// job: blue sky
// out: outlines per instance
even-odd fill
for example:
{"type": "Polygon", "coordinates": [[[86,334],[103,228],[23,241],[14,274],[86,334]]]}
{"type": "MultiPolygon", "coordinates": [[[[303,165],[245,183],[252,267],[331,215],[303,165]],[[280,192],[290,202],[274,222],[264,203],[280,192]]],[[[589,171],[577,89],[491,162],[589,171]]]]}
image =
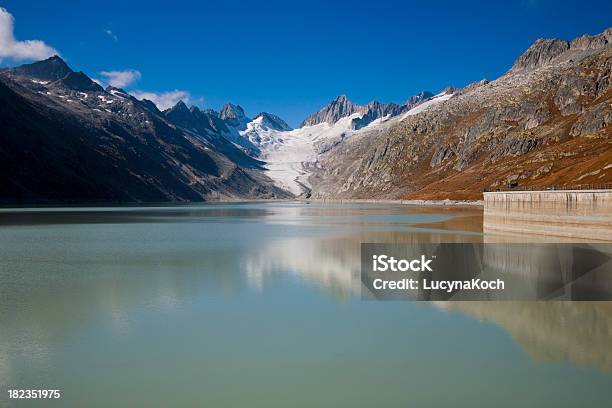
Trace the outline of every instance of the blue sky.
{"type": "MultiPolygon", "coordinates": [[[[162,1],[139,2],[106,0],[102,2],[65,1],[44,2],[0,0],[0,5],[14,17],[14,40],[39,40],[59,51],[73,69],[84,71],[92,77],[103,79],[102,71],[137,70],[127,88],[135,91],[160,93],[178,90],[200,106],[216,108],[228,101],[242,105],[250,116],[262,111],[277,113],[295,127],[307,114],[317,110],[337,95],[344,93],[358,104],[374,99],[384,102],[401,102],[421,90],[439,91],[449,85],[462,86],[485,77],[493,79],[504,73],[518,56],[538,37],[557,37],[569,39],[584,33],[595,34],[612,24],[612,1],[568,1],[522,0],[502,2],[486,1],[314,1],[162,1]]],[[[0,65],[15,65],[22,62],[5,56],[0,65]]]]}

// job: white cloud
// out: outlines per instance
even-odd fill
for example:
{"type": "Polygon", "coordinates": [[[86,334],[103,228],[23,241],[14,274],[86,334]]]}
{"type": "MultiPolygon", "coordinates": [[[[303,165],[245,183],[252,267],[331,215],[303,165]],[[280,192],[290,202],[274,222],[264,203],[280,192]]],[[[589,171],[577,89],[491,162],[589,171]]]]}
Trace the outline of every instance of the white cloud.
{"type": "Polygon", "coordinates": [[[128,69],[129,70],[115,71],[103,71],[99,73],[105,78],[102,82],[105,82],[114,87],[123,88],[128,86],[132,84],[141,79],[141,74],[138,70],[128,69]]]}
{"type": "Polygon", "coordinates": [[[103,29],[104,33],[108,35],[110,37],[115,41],[118,41],[118,36],[110,29],[103,29]]]}
{"type": "Polygon", "coordinates": [[[29,40],[19,41],[14,38],[14,17],[5,9],[0,6],[0,60],[7,58],[17,60],[41,60],[54,55],[59,55],[58,51],[39,40],[29,40]]]}
{"type": "Polygon", "coordinates": [[[131,94],[138,99],[147,99],[152,101],[161,110],[167,109],[175,105],[180,99],[187,105],[203,105],[203,98],[194,98],[188,91],[178,90],[165,92],[159,93],[144,91],[130,91],[131,94]]]}

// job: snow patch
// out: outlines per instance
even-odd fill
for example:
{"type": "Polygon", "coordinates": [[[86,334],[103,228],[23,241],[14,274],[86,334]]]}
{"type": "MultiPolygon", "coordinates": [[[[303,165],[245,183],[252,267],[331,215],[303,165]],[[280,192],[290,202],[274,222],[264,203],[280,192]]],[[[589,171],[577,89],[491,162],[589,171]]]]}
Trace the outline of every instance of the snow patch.
{"type": "Polygon", "coordinates": [[[362,113],[357,113],[341,119],[334,124],[323,123],[312,126],[307,126],[289,131],[280,131],[260,126],[261,120],[255,120],[247,124],[247,129],[240,133],[261,149],[260,159],[266,162],[266,173],[278,186],[298,195],[302,194],[310,190],[311,186],[308,180],[310,173],[308,166],[315,165],[320,154],[347,137],[364,129],[352,130],[352,123],[353,119],[362,117],[362,113]]]}
{"type": "Polygon", "coordinates": [[[455,94],[451,93],[449,94],[442,92],[432,97],[426,101],[420,104],[401,115],[401,120],[409,116],[417,114],[422,112],[437,104],[445,101],[451,98],[455,94]]]}
{"type": "MultiPolygon", "coordinates": [[[[309,180],[311,169],[316,167],[319,156],[347,138],[390,127],[409,116],[423,112],[434,106],[449,99],[454,95],[442,92],[404,113],[397,116],[386,115],[373,121],[366,126],[356,131],[353,127],[353,120],[362,117],[364,113],[358,113],[342,118],[333,124],[323,123],[287,131],[282,131],[270,128],[265,123],[262,115],[249,122],[243,123],[237,128],[231,128],[246,142],[257,147],[261,151],[257,158],[266,162],[265,173],[274,181],[276,185],[296,195],[301,195],[310,191],[311,187],[309,180]]],[[[233,141],[237,146],[241,143],[233,141]]]]}
{"type": "Polygon", "coordinates": [[[112,95],[126,98],[128,96],[124,93],[114,89],[111,89],[110,92],[112,95]]]}

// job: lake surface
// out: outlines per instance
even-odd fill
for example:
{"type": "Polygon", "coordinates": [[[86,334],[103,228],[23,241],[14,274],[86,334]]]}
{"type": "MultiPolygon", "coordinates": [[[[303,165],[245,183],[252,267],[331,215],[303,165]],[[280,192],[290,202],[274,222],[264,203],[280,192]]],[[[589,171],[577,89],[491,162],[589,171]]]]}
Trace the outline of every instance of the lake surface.
{"type": "Polygon", "coordinates": [[[106,208],[0,211],[0,406],[149,407],[197,406],[220,407],[520,407],[603,407],[612,405],[612,302],[388,302],[360,300],[360,242],[409,243],[482,242],[482,209],[360,204],[249,203],[245,204],[216,204],[188,207],[106,208]],[[62,389],[60,401],[9,401],[6,389],[62,389]]]}

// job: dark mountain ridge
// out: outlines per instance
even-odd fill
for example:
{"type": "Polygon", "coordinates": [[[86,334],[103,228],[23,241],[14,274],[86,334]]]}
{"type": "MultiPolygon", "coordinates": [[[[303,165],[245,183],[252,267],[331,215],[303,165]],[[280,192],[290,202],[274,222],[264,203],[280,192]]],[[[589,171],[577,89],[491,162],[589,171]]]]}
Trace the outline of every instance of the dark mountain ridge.
{"type": "Polygon", "coordinates": [[[24,76],[43,81],[50,81],[48,82],[56,81],[65,77],[74,71],[58,56],[56,55],[45,60],[32,63],[13,68],[6,68],[1,70],[13,76],[24,76]]]}
{"type": "Polygon", "coordinates": [[[287,193],[274,186],[271,180],[262,173],[261,162],[251,158],[218,134],[204,132],[212,125],[193,131],[187,131],[157,110],[150,102],[140,101],[116,88],[103,89],[83,73],[73,71],[57,56],[47,60],[0,71],[0,202],[4,204],[80,203],[176,202],[245,198],[288,197],[287,193]]]}
{"type": "Polygon", "coordinates": [[[202,111],[196,107],[188,108],[181,99],[174,107],[164,111],[164,116],[187,132],[192,132],[200,136],[215,146],[216,151],[222,153],[229,158],[235,163],[245,168],[249,168],[262,170],[263,162],[259,161],[248,155],[242,150],[238,148],[225,137],[231,132],[225,121],[212,113],[202,111]]]}

